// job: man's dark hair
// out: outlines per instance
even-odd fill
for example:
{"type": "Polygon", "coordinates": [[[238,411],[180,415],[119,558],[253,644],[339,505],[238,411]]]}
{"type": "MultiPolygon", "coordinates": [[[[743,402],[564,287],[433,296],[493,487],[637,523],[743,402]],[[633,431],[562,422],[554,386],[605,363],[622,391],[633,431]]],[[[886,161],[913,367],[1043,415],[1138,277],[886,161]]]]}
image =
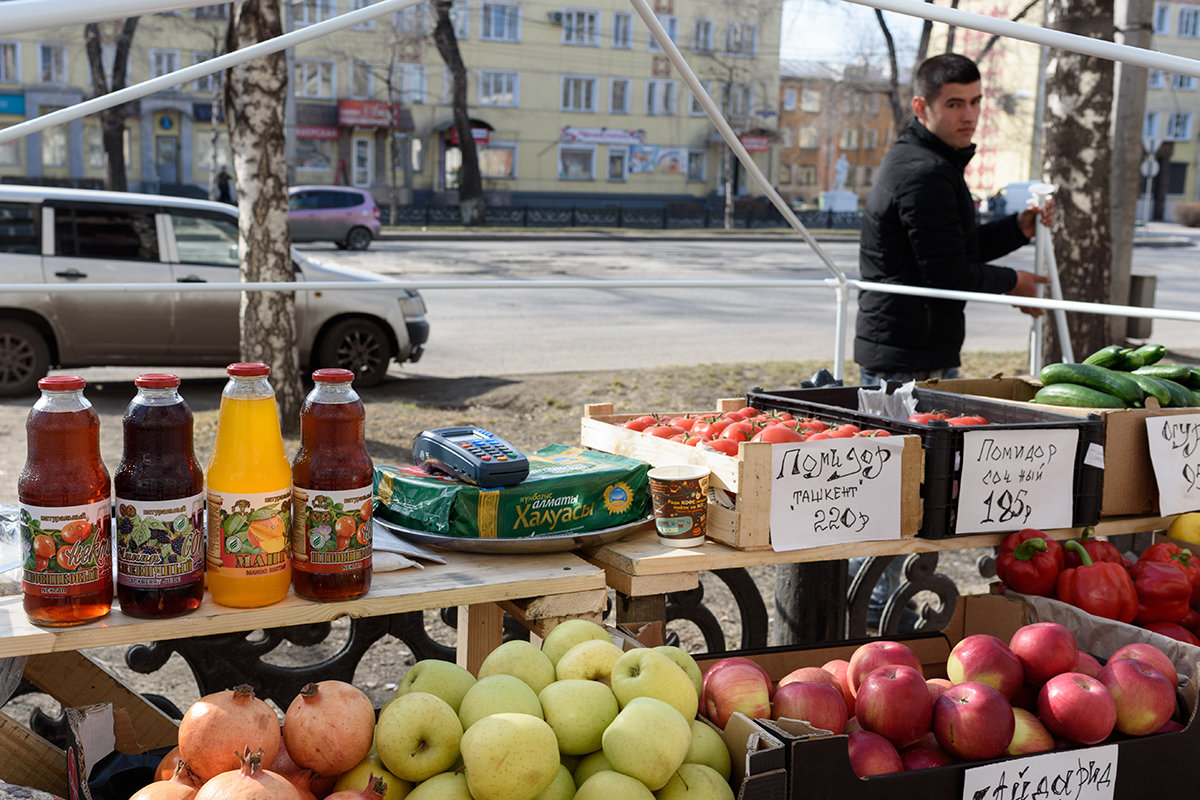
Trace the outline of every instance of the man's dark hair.
{"type": "Polygon", "coordinates": [[[915,75],[913,91],[915,96],[925,97],[926,102],[931,103],[936,100],[943,86],[948,83],[967,84],[982,80],[975,62],[966,57],[958,54],[948,53],[930,57],[920,64],[915,75]]]}

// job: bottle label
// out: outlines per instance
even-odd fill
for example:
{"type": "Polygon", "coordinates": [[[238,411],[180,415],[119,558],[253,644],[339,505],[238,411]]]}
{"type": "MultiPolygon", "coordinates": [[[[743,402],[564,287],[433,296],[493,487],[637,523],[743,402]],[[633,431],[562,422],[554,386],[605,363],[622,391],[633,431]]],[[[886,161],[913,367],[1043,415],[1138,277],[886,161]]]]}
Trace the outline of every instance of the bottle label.
{"type": "Polygon", "coordinates": [[[293,527],[292,534],[293,568],[299,571],[316,574],[339,574],[370,568],[372,556],[371,521],[372,497],[372,485],[368,484],[358,489],[331,491],[293,486],[293,527]]]}
{"type": "Polygon", "coordinates": [[[193,584],[203,576],[205,555],[203,534],[204,494],[198,493],[192,496],[173,500],[146,502],[116,496],[117,579],[118,585],[138,589],[162,590],[193,584]]]}
{"type": "Polygon", "coordinates": [[[86,595],[112,587],[111,536],[111,504],[107,499],[93,503],[72,506],[44,507],[19,504],[23,565],[23,591],[28,596],[48,598],[86,595]]]}
{"type": "Polygon", "coordinates": [[[209,490],[207,494],[207,563],[209,567],[237,571],[246,577],[258,577],[277,574],[287,570],[290,562],[290,543],[288,533],[290,529],[291,492],[290,488],[260,493],[232,493],[209,490]]]}

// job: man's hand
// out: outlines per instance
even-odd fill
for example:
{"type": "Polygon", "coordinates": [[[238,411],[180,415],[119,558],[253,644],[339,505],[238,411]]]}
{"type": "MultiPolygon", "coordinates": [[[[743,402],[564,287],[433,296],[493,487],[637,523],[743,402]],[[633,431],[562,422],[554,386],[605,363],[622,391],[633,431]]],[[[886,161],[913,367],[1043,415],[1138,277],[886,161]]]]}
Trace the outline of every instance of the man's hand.
{"type": "MultiPolygon", "coordinates": [[[[1040,275],[1024,270],[1016,270],[1017,283],[1007,294],[1016,296],[1031,297],[1038,297],[1038,286],[1051,283],[1049,277],[1040,275]]],[[[1019,307],[1020,311],[1032,317],[1040,317],[1044,313],[1044,309],[1036,307],[1019,307]]]]}
{"type": "Polygon", "coordinates": [[[1045,207],[1033,206],[1028,207],[1018,215],[1018,224],[1021,231],[1026,238],[1032,238],[1036,232],[1036,219],[1040,214],[1043,224],[1050,229],[1053,225],[1055,206],[1053,198],[1048,197],[1045,207]]]}

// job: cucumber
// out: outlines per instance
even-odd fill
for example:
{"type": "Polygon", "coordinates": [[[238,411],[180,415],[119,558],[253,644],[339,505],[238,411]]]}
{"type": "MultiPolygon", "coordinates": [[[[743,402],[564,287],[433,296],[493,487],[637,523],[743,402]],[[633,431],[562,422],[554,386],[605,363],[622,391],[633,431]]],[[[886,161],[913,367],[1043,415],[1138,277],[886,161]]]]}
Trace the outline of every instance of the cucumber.
{"type": "Polygon", "coordinates": [[[1197,390],[1200,389],[1200,367],[1190,366],[1189,369],[1189,375],[1184,384],[1193,390],[1197,390]]]}
{"type": "Polygon", "coordinates": [[[1164,346],[1159,344],[1147,344],[1139,347],[1134,350],[1142,359],[1145,365],[1150,365],[1160,361],[1165,355],[1168,349],[1164,346]]]}
{"type": "Polygon", "coordinates": [[[1173,394],[1169,388],[1158,379],[1151,376],[1136,373],[1129,373],[1130,378],[1137,382],[1147,397],[1153,397],[1158,400],[1160,407],[1170,407],[1173,403],[1173,394]]]}
{"type": "Polygon", "coordinates": [[[1165,385],[1172,395],[1171,402],[1171,407],[1193,407],[1197,404],[1195,394],[1189,389],[1179,382],[1164,378],[1156,378],[1159,382],[1165,385]]]}
{"type": "Polygon", "coordinates": [[[1042,387],[1035,395],[1031,402],[1048,405],[1087,408],[1106,408],[1117,409],[1126,408],[1127,404],[1121,399],[1103,392],[1082,385],[1069,383],[1059,383],[1042,387]]]}
{"type": "Polygon", "coordinates": [[[1142,389],[1129,375],[1107,368],[1085,364],[1059,364],[1045,365],[1040,374],[1041,383],[1045,386],[1066,383],[1081,385],[1119,398],[1129,407],[1139,405],[1145,397],[1142,389]]]}
{"type": "Polygon", "coordinates": [[[1127,348],[1122,351],[1122,364],[1111,367],[1113,369],[1118,369],[1124,372],[1131,372],[1136,369],[1145,366],[1143,358],[1132,348],[1127,348]]]}
{"type": "Polygon", "coordinates": [[[1160,364],[1155,364],[1147,365],[1135,370],[1138,374],[1149,375],[1160,378],[1164,378],[1175,381],[1179,383],[1186,383],[1190,377],[1190,369],[1187,365],[1175,364],[1160,364]]]}
{"type": "Polygon", "coordinates": [[[1088,356],[1082,363],[1092,365],[1110,368],[1119,368],[1124,363],[1125,359],[1122,352],[1124,348],[1118,345],[1110,345],[1099,350],[1088,356]]]}

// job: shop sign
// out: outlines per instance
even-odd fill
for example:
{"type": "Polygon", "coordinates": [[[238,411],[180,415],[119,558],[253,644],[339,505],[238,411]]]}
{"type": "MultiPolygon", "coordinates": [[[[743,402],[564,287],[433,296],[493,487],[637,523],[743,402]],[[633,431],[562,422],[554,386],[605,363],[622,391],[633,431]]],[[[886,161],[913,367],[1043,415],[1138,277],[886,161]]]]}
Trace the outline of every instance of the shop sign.
{"type": "Polygon", "coordinates": [[[338,131],[336,127],[314,126],[297,126],[295,130],[297,139],[309,139],[336,140],[338,137],[338,131]]]}
{"type": "Polygon", "coordinates": [[[25,115],[25,100],[24,95],[6,95],[0,94],[0,114],[4,114],[25,115]]]}
{"type": "Polygon", "coordinates": [[[1195,511],[1200,508],[1200,414],[1185,414],[1176,416],[1148,417],[1145,421],[1150,455],[1159,492],[1160,513],[1165,515],[1195,511]]]}
{"type": "MultiPolygon", "coordinates": [[[[213,118],[213,103],[197,103],[192,106],[193,111],[192,116],[194,121],[204,123],[211,122],[213,118]]],[[[218,122],[224,122],[225,120],[223,109],[219,109],[218,114],[218,122]]]]}
{"type": "Polygon", "coordinates": [[[1071,527],[1074,499],[1071,492],[1063,492],[1060,487],[1073,485],[1079,434],[1075,429],[1027,429],[993,430],[982,426],[977,430],[964,430],[962,442],[962,459],[956,533],[1001,533],[1026,528],[1049,529],[1071,527]]]}
{"type": "MultiPolygon", "coordinates": [[[[490,129],[483,127],[477,127],[473,126],[471,129],[473,139],[477,146],[485,146],[489,144],[490,138],[490,129]]],[[[450,128],[450,143],[458,146],[459,138],[456,125],[450,128]]]]}
{"type": "Polygon", "coordinates": [[[581,128],[568,126],[560,129],[560,142],[569,143],[601,144],[612,145],[639,145],[645,143],[645,132],[641,130],[630,130],[599,128],[581,128]]]}
{"type": "Polygon", "coordinates": [[[748,153],[764,153],[769,151],[769,137],[761,135],[743,135],[739,137],[742,144],[748,153]]]}
{"type": "Polygon", "coordinates": [[[383,101],[342,99],[338,104],[338,124],[345,127],[387,127],[391,125],[394,118],[391,105],[383,101]]]}

